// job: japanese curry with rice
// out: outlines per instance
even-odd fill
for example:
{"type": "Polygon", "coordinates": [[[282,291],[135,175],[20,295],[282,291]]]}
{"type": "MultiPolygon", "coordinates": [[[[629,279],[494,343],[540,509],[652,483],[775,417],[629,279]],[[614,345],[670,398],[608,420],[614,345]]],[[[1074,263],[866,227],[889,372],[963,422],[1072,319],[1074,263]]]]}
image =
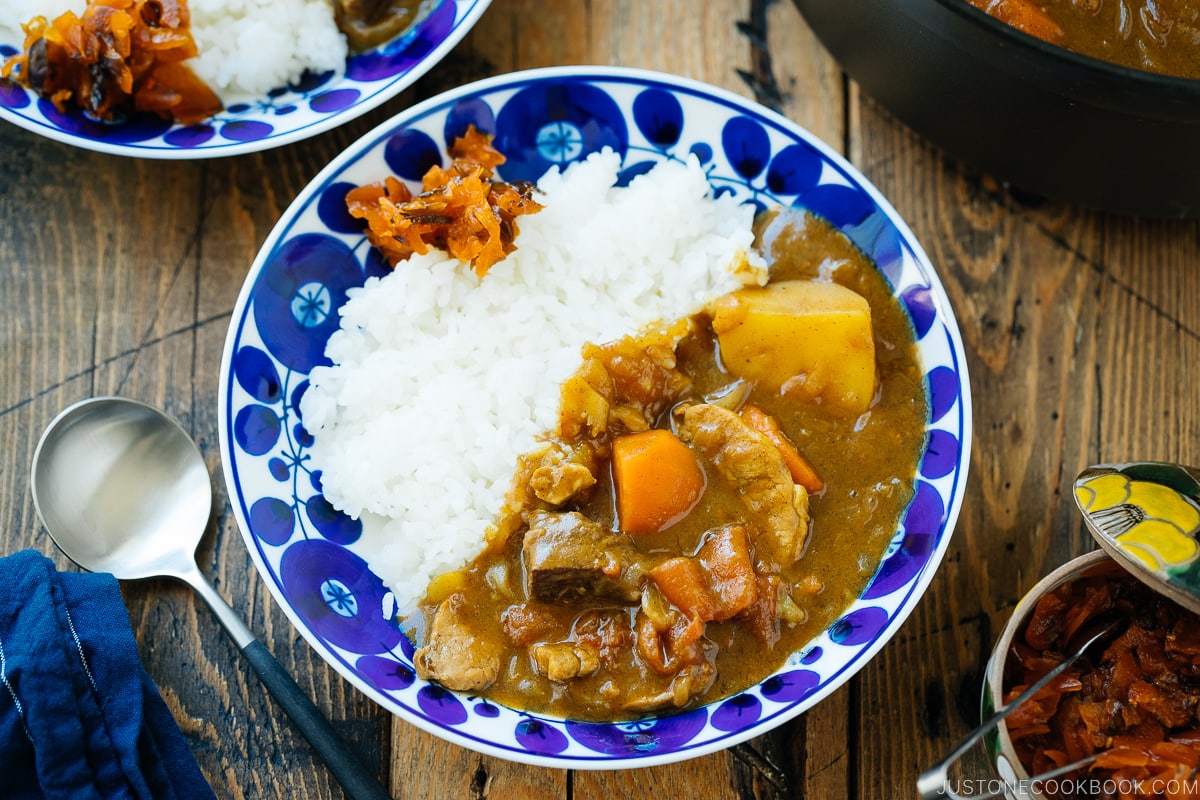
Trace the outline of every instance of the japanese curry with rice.
{"type": "MultiPolygon", "coordinates": [[[[876,268],[840,231],[803,211],[787,210],[760,218],[758,245],[770,264],[770,283],[724,295],[695,317],[665,322],[614,342],[586,345],[579,370],[562,384],[559,427],[518,460],[512,489],[482,553],[467,567],[434,578],[420,607],[424,620],[414,661],[420,677],[519,709],[580,719],[613,720],[707,703],[760,682],[845,611],[875,571],[910,498],[929,409],[910,322],[876,268]]],[[[379,245],[406,207],[394,186],[350,194],[352,213],[371,219],[372,241],[379,245]]],[[[416,209],[403,225],[424,224],[430,213],[416,209]]],[[[423,234],[425,242],[460,238],[444,231],[423,234]]],[[[444,205],[444,191],[426,186],[427,196],[444,205]]]]}

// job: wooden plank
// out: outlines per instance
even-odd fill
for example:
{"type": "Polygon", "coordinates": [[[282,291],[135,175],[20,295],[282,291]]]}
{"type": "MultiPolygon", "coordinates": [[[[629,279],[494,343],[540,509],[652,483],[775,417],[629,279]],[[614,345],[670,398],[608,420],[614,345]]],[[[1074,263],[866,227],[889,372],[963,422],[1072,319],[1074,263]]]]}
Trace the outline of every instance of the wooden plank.
{"type": "MultiPolygon", "coordinates": [[[[975,404],[974,457],[963,514],[946,562],[904,630],[862,674],[860,715],[862,772],[861,797],[892,797],[912,791],[915,774],[938,758],[977,721],[980,678],[993,641],[1017,601],[1046,571],[1094,545],[1083,531],[1070,494],[1070,482],[1084,465],[1099,460],[1144,457],[1192,459],[1198,445],[1178,434],[1195,431],[1200,401],[1180,389],[1184,374],[1195,373],[1198,337],[1190,326],[1200,294],[1194,256],[1197,224],[1123,220],[1014,193],[949,158],[913,132],[890,123],[886,113],[866,97],[853,102],[850,154],[912,225],[943,280],[964,332],[975,404]]],[[[964,777],[988,777],[985,761],[977,754],[965,762],[964,777]]]]}
{"type": "MultiPolygon", "coordinates": [[[[778,88],[780,103],[775,109],[816,136],[836,151],[846,155],[846,113],[847,103],[843,75],[838,65],[821,45],[791,2],[759,2],[752,2],[749,17],[765,17],[765,49],[770,70],[768,81],[778,88]]],[[[752,38],[752,64],[756,56],[752,38]]]]}
{"type": "Polygon", "coordinates": [[[1104,225],[1105,247],[1093,269],[1097,272],[1102,307],[1097,327],[1098,339],[1096,461],[1147,459],[1175,461],[1187,464],[1200,464],[1200,400],[1190,388],[1200,376],[1200,271],[1195,263],[1200,227],[1194,223],[1160,222],[1108,219],[1104,225]]]}
{"type": "Polygon", "coordinates": [[[34,446],[45,424],[65,405],[96,393],[142,390],[150,401],[157,400],[154,384],[188,386],[191,377],[172,366],[191,360],[159,356],[179,344],[162,338],[165,322],[174,309],[188,306],[191,283],[176,281],[183,258],[177,235],[194,217],[198,170],[186,163],[159,166],[85,152],[4,125],[0,147],[14,155],[1,162],[6,190],[0,197],[0,217],[6,221],[6,234],[0,241],[0,291],[13,301],[0,331],[4,371],[2,433],[11,462],[4,470],[3,505],[14,540],[9,548],[36,545],[46,553],[55,553],[33,516],[27,478],[34,446]],[[139,361],[137,354],[142,346],[152,351],[139,361]]]}
{"type": "Polygon", "coordinates": [[[614,798],[657,797],[666,798],[694,796],[702,788],[704,798],[753,797],[745,773],[739,773],[728,754],[718,754],[669,765],[632,770],[612,771],[577,771],[573,773],[571,800],[587,800],[614,798]]]}

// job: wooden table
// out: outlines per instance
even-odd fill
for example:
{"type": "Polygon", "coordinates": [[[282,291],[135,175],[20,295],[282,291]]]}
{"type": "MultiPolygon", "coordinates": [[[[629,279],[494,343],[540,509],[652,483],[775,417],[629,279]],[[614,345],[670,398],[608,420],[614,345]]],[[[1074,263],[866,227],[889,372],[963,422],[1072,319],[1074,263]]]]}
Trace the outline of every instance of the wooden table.
{"type": "MultiPolygon", "coordinates": [[[[40,527],[29,495],[28,470],[38,435],[59,409],[87,396],[118,393],[160,405],[179,419],[201,444],[218,494],[215,521],[199,553],[200,567],[399,798],[881,798],[913,797],[915,776],[976,722],[980,677],[993,640],[1017,600],[1038,578],[1073,554],[1091,549],[1067,490],[1079,468],[1096,461],[1146,458],[1200,462],[1200,225],[1119,218],[1014,194],[952,159],[890,117],[849,82],[786,0],[557,0],[497,0],[472,34],[410,91],[363,118],[308,141],[256,155],[188,163],[139,161],[85,152],[0,124],[0,293],[9,309],[0,319],[0,519],[4,554],[33,546],[69,568],[40,527]],[[444,743],[381,710],[329,668],[294,630],[255,572],[230,512],[221,476],[217,428],[218,365],[232,308],[251,260],[282,211],[320,168],[360,135],[417,100],[474,79],[517,69],[571,63],[621,64],[670,71],[762,99],[843,152],[890,198],[923,243],[947,288],[966,342],[975,408],[975,441],[966,503],[948,556],[924,599],[893,641],[847,685],[805,716],[739,749],[665,767],[619,772],[567,772],[510,764],[444,743]]],[[[193,746],[198,762],[221,798],[338,798],[343,796],[297,731],[251,676],[207,609],[185,588],[165,581],[124,586],[144,661],[193,746]]],[[[971,778],[986,774],[980,757],[965,767],[971,778]]]]}

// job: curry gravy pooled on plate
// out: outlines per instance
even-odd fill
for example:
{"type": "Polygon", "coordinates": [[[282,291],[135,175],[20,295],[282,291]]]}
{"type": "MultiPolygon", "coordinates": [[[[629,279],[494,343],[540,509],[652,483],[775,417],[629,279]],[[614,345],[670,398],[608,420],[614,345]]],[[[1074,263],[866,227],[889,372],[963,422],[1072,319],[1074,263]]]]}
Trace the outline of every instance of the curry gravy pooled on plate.
{"type": "Polygon", "coordinates": [[[585,345],[582,366],[562,385],[559,424],[537,449],[521,457],[512,492],[483,553],[468,568],[436,577],[422,605],[429,622],[415,661],[420,676],[518,708],[584,719],[611,720],[710,702],[759,682],[841,614],[873,575],[910,497],[928,412],[910,326],[878,271],[838,232],[818,219],[790,212],[767,229],[774,242],[770,283],[719,297],[700,313],[604,344],[585,345]]]}
{"type": "Polygon", "coordinates": [[[839,231],[805,213],[788,211],[766,224],[758,241],[771,267],[753,250],[752,211],[728,198],[712,199],[699,165],[663,164],[623,188],[613,188],[619,159],[605,153],[540,181],[542,211],[522,217],[515,250],[480,277],[469,266],[431,254],[414,256],[352,296],[328,352],[336,366],[314,371],[302,407],[327,499],[364,522],[364,536],[353,546],[405,604],[417,600],[415,665],[421,677],[520,709],[584,719],[611,720],[706,703],[757,683],[832,622],[861,591],[880,561],[911,494],[928,411],[910,324],[879,272],[839,231]]]}

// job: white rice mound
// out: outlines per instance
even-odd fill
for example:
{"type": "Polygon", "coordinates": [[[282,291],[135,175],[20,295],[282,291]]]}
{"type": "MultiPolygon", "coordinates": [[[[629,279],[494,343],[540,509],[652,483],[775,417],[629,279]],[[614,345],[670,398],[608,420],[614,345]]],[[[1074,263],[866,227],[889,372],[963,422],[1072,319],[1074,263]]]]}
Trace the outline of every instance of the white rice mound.
{"type": "Polygon", "coordinates": [[[188,65],[229,105],[240,100],[261,99],[271,90],[299,79],[306,69],[318,72],[344,69],[348,51],[345,39],[337,27],[330,0],[188,0],[192,21],[192,32],[200,54],[188,65]]]}
{"type": "Polygon", "coordinates": [[[24,44],[24,33],[21,27],[35,17],[40,16],[52,19],[69,10],[81,15],[87,4],[85,0],[0,0],[0,41],[18,48],[24,44]]]}
{"type": "MultiPolygon", "coordinates": [[[[188,66],[220,96],[225,105],[262,98],[271,90],[298,79],[306,69],[319,72],[344,68],[348,45],[337,27],[329,0],[188,0],[192,33],[198,47],[198,56],[188,62],[188,66]]],[[[25,40],[20,25],[39,15],[52,19],[69,10],[81,15],[87,6],[86,0],[0,0],[0,41],[19,47],[25,40]]]]}
{"type": "Polygon", "coordinates": [[[765,283],[767,273],[761,258],[751,250],[753,210],[728,196],[714,200],[698,162],[661,164],[623,189],[614,187],[620,158],[607,151],[540,180],[545,210],[519,219],[518,249],[479,280],[469,268],[437,251],[411,258],[386,276],[352,290],[341,311],[341,329],[330,338],[326,352],[335,366],[314,369],[301,403],[303,423],[314,438],[311,467],[322,470],[323,493],[335,507],[363,521],[364,534],[353,547],[392,590],[401,609],[411,608],[435,575],[463,566],[480,552],[511,483],[519,455],[533,449],[538,435],[557,430],[560,384],[580,366],[584,343],[612,341],[655,322],[690,316],[714,298],[748,283],[765,283]]]}

